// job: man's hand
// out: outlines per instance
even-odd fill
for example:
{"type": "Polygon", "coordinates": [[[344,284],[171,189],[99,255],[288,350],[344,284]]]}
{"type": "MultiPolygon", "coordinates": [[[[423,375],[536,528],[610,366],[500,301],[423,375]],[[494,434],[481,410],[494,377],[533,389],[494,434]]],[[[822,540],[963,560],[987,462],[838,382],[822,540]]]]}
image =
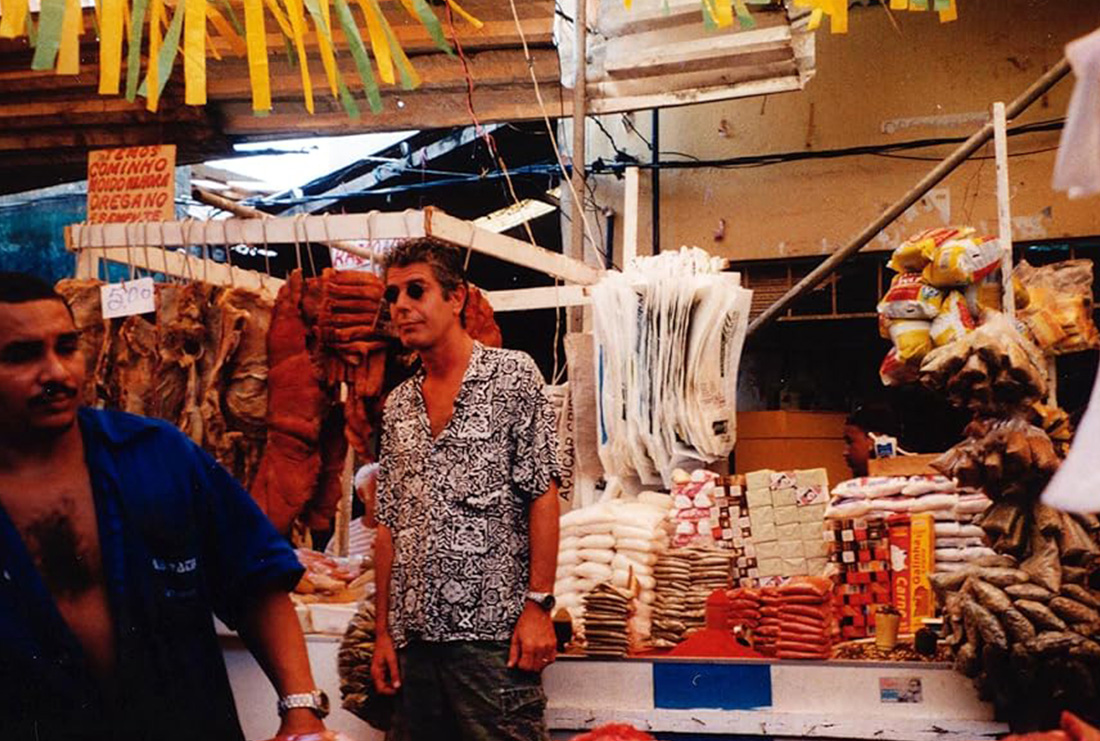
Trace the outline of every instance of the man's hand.
{"type": "Polygon", "coordinates": [[[390,634],[381,631],[376,637],[374,652],[371,667],[371,673],[376,689],[381,695],[394,695],[401,685],[396,653],[390,634]]]}
{"type": "Polygon", "coordinates": [[[1100,730],[1086,723],[1070,712],[1062,712],[1060,728],[1049,731],[1008,736],[1004,741],[1100,741],[1100,730]]]}
{"type": "Polygon", "coordinates": [[[547,612],[528,600],[513,633],[509,655],[508,666],[531,672],[540,672],[556,659],[556,637],[551,617],[547,612]]]}

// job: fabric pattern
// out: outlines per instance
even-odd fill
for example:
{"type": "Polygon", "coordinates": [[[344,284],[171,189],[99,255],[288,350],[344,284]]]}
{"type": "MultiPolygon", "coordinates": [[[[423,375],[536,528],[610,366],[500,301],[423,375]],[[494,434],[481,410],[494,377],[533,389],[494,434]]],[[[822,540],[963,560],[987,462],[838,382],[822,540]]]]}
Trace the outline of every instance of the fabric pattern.
{"type": "Polygon", "coordinates": [[[423,370],[394,390],[385,404],[378,484],[378,520],[392,531],[394,546],[389,615],[389,630],[396,646],[404,646],[411,636],[425,641],[508,640],[523,608],[529,577],[529,505],[559,478],[554,414],[543,390],[543,380],[533,360],[522,352],[484,347],[476,343],[454,405],[453,417],[434,441],[422,393],[423,370]]]}

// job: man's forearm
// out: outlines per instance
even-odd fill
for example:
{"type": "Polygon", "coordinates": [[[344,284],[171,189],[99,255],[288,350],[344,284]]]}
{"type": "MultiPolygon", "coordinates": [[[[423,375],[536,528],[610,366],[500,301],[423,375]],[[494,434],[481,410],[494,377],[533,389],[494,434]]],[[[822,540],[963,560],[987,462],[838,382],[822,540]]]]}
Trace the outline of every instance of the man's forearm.
{"type": "Polygon", "coordinates": [[[315,688],[305,644],[298,619],[293,606],[287,594],[277,589],[259,595],[244,609],[240,621],[240,635],[266,674],[280,696],[311,691],[315,688]]]}
{"type": "Polygon", "coordinates": [[[390,585],[393,556],[393,549],[392,532],[387,526],[379,524],[377,530],[377,536],[375,541],[374,560],[376,580],[375,608],[375,617],[376,635],[388,633],[388,608],[390,596],[390,585]]]}
{"type": "Polygon", "coordinates": [[[558,556],[560,507],[557,486],[553,482],[547,492],[532,502],[529,515],[530,539],[530,569],[529,586],[531,590],[541,592],[553,592],[558,556]]]}

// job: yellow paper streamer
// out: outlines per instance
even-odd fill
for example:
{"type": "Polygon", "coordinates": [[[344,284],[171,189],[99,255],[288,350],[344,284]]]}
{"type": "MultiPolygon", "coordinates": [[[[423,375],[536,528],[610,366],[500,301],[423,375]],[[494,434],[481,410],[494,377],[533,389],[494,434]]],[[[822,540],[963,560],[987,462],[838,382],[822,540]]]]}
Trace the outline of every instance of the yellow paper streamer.
{"type": "Polygon", "coordinates": [[[807,27],[809,31],[816,31],[820,25],[823,17],[823,11],[821,7],[816,7],[812,10],[807,27]]]}
{"type": "Polygon", "coordinates": [[[80,0],[66,0],[61,32],[61,42],[58,55],[56,70],[56,74],[72,75],[79,74],[80,69],[79,46],[79,39],[83,29],[83,21],[80,0]]]}
{"type": "Polygon", "coordinates": [[[265,4],[268,8],[279,26],[285,37],[293,39],[293,35],[291,27],[286,17],[279,6],[277,0],[265,0],[265,4]]]}
{"type": "Polygon", "coordinates": [[[891,10],[904,10],[908,9],[909,4],[908,0],[890,0],[890,4],[889,6],[891,10]]]}
{"type": "Polygon", "coordinates": [[[831,33],[848,33],[848,0],[834,0],[833,5],[833,11],[830,20],[830,29],[831,33]]]}
{"type": "Polygon", "coordinates": [[[253,105],[253,111],[271,111],[271,97],[265,26],[264,21],[263,0],[244,0],[246,38],[253,105]]]}
{"type": "Polygon", "coordinates": [[[393,61],[386,36],[380,20],[376,15],[372,6],[367,0],[358,0],[366,19],[371,45],[379,71],[380,79],[385,83],[394,84],[396,80],[394,70],[393,61]]]}
{"type": "Polygon", "coordinates": [[[213,41],[214,40],[208,30],[205,34],[206,46],[210,53],[217,61],[221,61],[222,57],[213,41]]]}
{"type": "Polygon", "coordinates": [[[732,0],[716,0],[716,13],[715,18],[718,25],[721,28],[732,26],[734,15],[732,4],[732,0]]]}
{"type": "Polygon", "coordinates": [[[103,0],[103,4],[100,25],[99,94],[118,94],[120,87],[120,74],[123,28],[123,0],[103,0]]]}
{"type": "MultiPolygon", "coordinates": [[[[207,3],[207,14],[208,18],[220,35],[220,37],[226,40],[235,55],[245,57],[247,53],[247,47],[244,40],[237,32],[233,26],[217,8],[209,3],[207,3]]],[[[211,43],[211,49],[215,48],[211,43]]]]}
{"type": "Polygon", "coordinates": [[[28,0],[0,0],[0,38],[15,38],[23,35],[25,31],[28,8],[28,0]]]}
{"type": "Polygon", "coordinates": [[[939,11],[939,19],[941,23],[956,21],[958,17],[958,11],[956,3],[956,0],[949,0],[949,7],[945,10],[939,11]]]}
{"type": "MultiPolygon", "coordinates": [[[[484,23],[466,11],[454,0],[447,0],[447,4],[451,7],[451,9],[461,17],[468,23],[476,29],[481,29],[484,25],[484,23]]],[[[630,9],[632,0],[625,0],[626,7],[630,9]]]]}
{"type": "MultiPolygon", "coordinates": [[[[318,44],[323,65],[333,98],[339,98],[339,89],[337,81],[337,71],[331,35],[327,35],[323,29],[317,28],[318,44]]],[[[329,0],[318,0],[325,26],[328,30],[328,34],[332,34],[331,14],[329,0]]]]}
{"type": "MultiPolygon", "coordinates": [[[[165,13],[162,0],[149,0],[150,4],[147,11],[149,16],[149,45],[147,69],[147,80],[154,81],[159,80],[159,64],[158,60],[162,39],[161,16],[165,13]]],[[[147,85],[146,109],[151,112],[156,112],[159,102],[159,85],[153,83],[147,85]]]]}
{"type": "Polygon", "coordinates": [[[185,103],[189,105],[205,105],[207,101],[206,86],[206,34],[207,0],[185,0],[184,33],[184,54],[183,58],[185,89],[185,103]]]}
{"type": "Polygon", "coordinates": [[[305,26],[303,0],[286,0],[289,20],[298,57],[306,109],[310,114],[314,114],[314,102],[312,86],[308,63],[308,59],[304,44],[305,26]]]}

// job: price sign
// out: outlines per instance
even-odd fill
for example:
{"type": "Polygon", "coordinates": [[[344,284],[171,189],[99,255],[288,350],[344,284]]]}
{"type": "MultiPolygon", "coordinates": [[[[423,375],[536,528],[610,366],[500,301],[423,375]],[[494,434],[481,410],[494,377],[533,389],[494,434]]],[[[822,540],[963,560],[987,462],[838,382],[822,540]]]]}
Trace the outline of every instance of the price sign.
{"type": "Polygon", "coordinates": [[[153,279],[147,277],[132,281],[110,284],[101,286],[101,299],[102,311],[104,319],[155,312],[155,291],[153,279]]]}

